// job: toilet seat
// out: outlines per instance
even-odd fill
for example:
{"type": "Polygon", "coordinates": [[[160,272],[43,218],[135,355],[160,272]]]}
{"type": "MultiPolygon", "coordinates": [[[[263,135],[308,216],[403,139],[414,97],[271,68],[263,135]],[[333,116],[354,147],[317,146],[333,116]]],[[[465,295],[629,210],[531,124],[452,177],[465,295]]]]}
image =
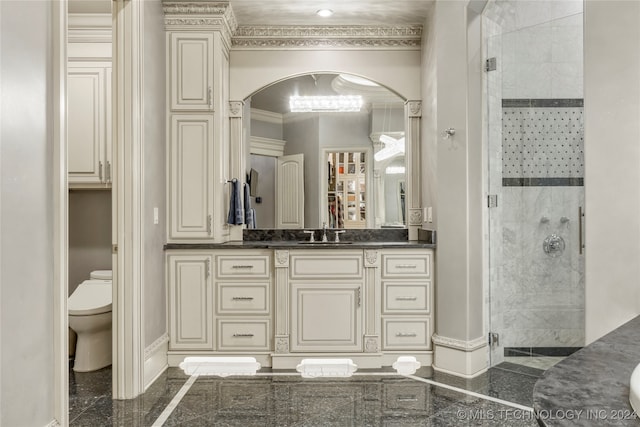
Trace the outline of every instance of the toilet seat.
{"type": "Polygon", "coordinates": [[[112,270],[96,270],[90,272],[90,280],[112,280],[112,270]]]}
{"type": "Polygon", "coordinates": [[[112,309],[112,282],[101,280],[84,280],[76,289],[68,299],[68,311],[69,315],[80,316],[86,316],[110,312],[112,309]]]}

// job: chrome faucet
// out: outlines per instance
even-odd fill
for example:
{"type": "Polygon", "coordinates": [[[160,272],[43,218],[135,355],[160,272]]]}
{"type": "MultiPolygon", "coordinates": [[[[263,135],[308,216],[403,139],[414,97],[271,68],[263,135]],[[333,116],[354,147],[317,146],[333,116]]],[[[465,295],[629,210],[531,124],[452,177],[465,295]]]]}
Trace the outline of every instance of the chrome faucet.
{"type": "Polygon", "coordinates": [[[340,241],[339,235],[343,233],[345,233],[346,230],[336,230],[335,233],[335,237],[334,242],[339,243],[340,241]]]}
{"type": "Polygon", "coordinates": [[[314,237],[315,231],[311,230],[304,230],[303,232],[310,235],[308,242],[315,242],[315,238],[314,237]]]}
{"type": "Polygon", "coordinates": [[[326,222],[323,222],[323,227],[322,242],[328,242],[327,233],[327,226],[326,222]]]}

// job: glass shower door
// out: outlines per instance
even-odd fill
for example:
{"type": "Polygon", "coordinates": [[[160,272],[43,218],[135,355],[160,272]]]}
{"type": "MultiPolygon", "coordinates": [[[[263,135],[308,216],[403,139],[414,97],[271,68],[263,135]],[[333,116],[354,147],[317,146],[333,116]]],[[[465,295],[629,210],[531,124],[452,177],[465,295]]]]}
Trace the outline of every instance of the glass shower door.
{"type": "Polygon", "coordinates": [[[519,28],[517,2],[511,2],[516,4],[512,23],[503,21],[499,24],[485,16],[484,29],[487,54],[486,91],[486,119],[488,158],[488,192],[495,207],[489,207],[488,241],[489,275],[488,324],[493,341],[491,345],[491,366],[507,361],[544,369],[584,345],[584,258],[582,244],[582,207],[584,203],[582,60],[582,14],[575,14],[519,28]]]}

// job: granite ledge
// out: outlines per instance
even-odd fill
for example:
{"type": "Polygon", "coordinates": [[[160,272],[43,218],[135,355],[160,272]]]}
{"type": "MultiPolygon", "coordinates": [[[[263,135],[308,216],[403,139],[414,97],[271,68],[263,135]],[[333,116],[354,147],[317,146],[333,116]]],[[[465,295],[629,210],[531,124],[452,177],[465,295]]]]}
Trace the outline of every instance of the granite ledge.
{"type": "Polygon", "coordinates": [[[432,243],[424,241],[398,241],[376,242],[350,242],[346,241],[338,243],[330,242],[319,242],[311,243],[295,241],[231,241],[233,242],[215,243],[171,243],[163,245],[165,250],[185,249],[183,250],[194,249],[258,249],[293,249],[297,250],[306,249],[316,250],[337,249],[384,249],[391,248],[420,249],[435,249],[436,245],[432,243]]]}
{"type": "Polygon", "coordinates": [[[620,327],[570,356],[545,372],[543,376],[535,385],[533,394],[534,410],[541,426],[554,426],[567,425],[590,426],[596,425],[637,426],[639,422],[629,402],[629,385],[631,373],[640,362],[640,315],[620,327]]]}

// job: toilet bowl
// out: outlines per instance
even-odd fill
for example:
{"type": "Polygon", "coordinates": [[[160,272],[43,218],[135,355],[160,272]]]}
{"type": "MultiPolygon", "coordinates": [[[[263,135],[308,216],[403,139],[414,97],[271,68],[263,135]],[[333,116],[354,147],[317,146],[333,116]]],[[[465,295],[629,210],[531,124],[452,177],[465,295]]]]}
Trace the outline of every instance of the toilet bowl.
{"type": "Polygon", "coordinates": [[[86,280],[80,284],[68,299],[69,326],[77,335],[74,366],[74,371],[79,372],[93,371],[110,365],[112,360],[112,282],[104,280],[86,280]]]}
{"type": "Polygon", "coordinates": [[[111,281],[112,279],[112,270],[95,270],[90,272],[90,280],[107,280],[111,281]]]}

